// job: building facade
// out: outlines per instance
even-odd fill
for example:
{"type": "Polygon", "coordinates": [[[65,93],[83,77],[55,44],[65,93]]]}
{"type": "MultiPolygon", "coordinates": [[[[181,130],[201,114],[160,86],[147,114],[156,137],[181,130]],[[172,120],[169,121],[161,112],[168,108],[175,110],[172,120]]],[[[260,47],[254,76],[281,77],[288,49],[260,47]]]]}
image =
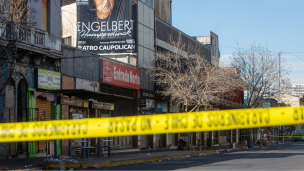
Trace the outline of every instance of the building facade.
{"type": "Polygon", "coordinates": [[[287,91],[288,92],[286,93],[291,95],[300,97],[300,94],[303,93],[304,93],[304,84],[293,83],[289,88],[287,91]]]}
{"type": "MultiPolygon", "coordinates": [[[[61,108],[60,105],[56,106],[56,99],[54,95],[46,92],[49,89],[61,89],[61,75],[60,60],[63,56],[61,46],[61,36],[60,32],[61,28],[61,15],[58,11],[58,5],[60,5],[60,0],[49,1],[44,0],[40,1],[24,1],[27,7],[36,12],[32,14],[36,22],[34,24],[24,23],[19,23],[13,20],[5,23],[0,23],[0,44],[2,50],[7,49],[14,54],[9,56],[14,58],[15,62],[11,63],[7,63],[1,72],[1,84],[5,87],[1,94],[1,102],[0,123],[18,122],[41,121],[60,119],[61,108]],[[13,64],[14,70],[11,74],[8,70],[13,64]]],[[[47,143],[52,147],[51,155],[54,151],[54,142],[49,143],[46,141],[31,141],[29,142],[20,142],[0,143],[0,156],[22,157],[26,156],[30,157],[45,156],[47,143]]],[[[61,153],[61,146],[59,142],[57,147],[59,155],[61,153]]],[[[3,51],[0,53],[6,57],[10,57],[3,51]]],[[[1,61],[5,64],[6,60],[1,61]]]]}

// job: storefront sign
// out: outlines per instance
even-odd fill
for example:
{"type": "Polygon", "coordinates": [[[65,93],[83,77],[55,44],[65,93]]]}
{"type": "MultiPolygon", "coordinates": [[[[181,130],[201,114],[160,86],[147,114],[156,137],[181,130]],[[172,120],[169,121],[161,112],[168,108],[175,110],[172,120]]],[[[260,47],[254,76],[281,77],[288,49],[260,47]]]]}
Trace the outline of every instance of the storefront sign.
{"type": "Polygon", "coordinates": [[[61,73],[53,71],[40,69],[37,69],[37,88],[42,89],[47,89],[52,90],[61,89],[61,73]]]}
{"type": "Polygon", "coordinates": [[[155,94],[150,93],[142,92],[142,96],[145,97],[154,98],[155,96],[155,94]]]}
{"type": "Polygon", "coordinates": [[[140,98],[139,101],[139,107],[146,107],[146,99],[142,98],[140,98]]]}
{"type": "Polygon", "coordinates": [[[155,107],[154,104],[154,100],[146,99],[146,108],[150,108],[150,109],[155,107]]]}
{"type": "Polygon", "coordinates": [[[61,104],[66,105],[70,105],[74,106],[76,102],[76,99],[74,98],[65,97],[61,97],[61,104]]]}
{"type": "Polygon", "coordinates": [[[133,55],[137,53],[136,47],[136,43],[137,9],[137,0],[77,0],[77,45],[80,49],[103,54],[108,53],[128,53],[133,55]]]}
{"type": "Polygon", "coordinates": [[[141,110],[141,114],[144,115],[151,115],[156,114],[155,111],[143,110],[141,110]]]}
{"type": "Polygon", "coordinates": [[[102,60],[102,81],[106,83],[112,84],[125,87],[136,89],[140,89],[140,70],[139,70],[129,67],[115,63],[106,60],[102,60]]]}
{"type": "Polygon", "coordinates": [[[72,113],[72,119],[83,119],[83,114],[79,113],[72,113]]]}
{"type": "Polygon", "coordinates": [[[100,118],[107,118],[111,117],[111,114],[100,114],[100,118]]]}
{"type": "Polygon", "coordinates": [[[70,97],[61,97],[61,101],[60,104],[74,106],[82,107],[86,107],[87,109],[88,105],[88,101],[86,100],[78,99],[74,97],[68,98],[70,97]]]}
{"type": "Polygon", "coordinates": [[[82,89],[91,91],[95,91],[98,92],[99,90],[99,83],[95,81],[86,80],[84,79],[76,78],[76,89],[82,89]]]}
{"type": "Polygon", "coordinates": [[[158,113],[163,113],[163,108],[155,108],[155,112],[158,113]]]}
{"type": "Polygon", "coordinates": [[[112,103],[96,102],[92,102],[92,108],[98,109],[113,110],[114,110],[114,104],[112,103]]]}
{"type": "Polygon", "coordinates": [[[168,109],[167,101],[161,101],[161,107],[163,110],[163,112],[168,112],[167,107],[168,109]]]}

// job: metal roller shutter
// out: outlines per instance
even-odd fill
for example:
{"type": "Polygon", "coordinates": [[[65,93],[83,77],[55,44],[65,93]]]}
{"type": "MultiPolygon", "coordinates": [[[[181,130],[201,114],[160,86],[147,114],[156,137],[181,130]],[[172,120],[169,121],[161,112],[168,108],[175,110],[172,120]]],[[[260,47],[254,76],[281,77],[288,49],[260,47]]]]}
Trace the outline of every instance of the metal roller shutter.
{"type": "MultiPolygon", "coordinates": [[[[36,107],[38,110],[36,114],[36,121],[44,121],[51,120],[51,101],[47,101],[46,99],[39,97],[37,97],[36,100],[36,107]]],[[[39,140],[38,145],[36,148],[38,152],[45,152],[46,150],[46,141],[40,141],[39,140]]]]}

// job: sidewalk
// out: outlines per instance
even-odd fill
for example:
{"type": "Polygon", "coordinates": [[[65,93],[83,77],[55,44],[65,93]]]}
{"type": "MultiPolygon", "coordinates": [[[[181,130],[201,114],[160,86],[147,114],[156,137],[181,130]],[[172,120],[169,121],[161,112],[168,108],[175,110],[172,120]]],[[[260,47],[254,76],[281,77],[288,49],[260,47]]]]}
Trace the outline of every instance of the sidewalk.
{"type": "MultiPolygon", "coordinates": [[[[179,158],[184,158],[193,156],[206,155],[218,154],[222,151],[224,151],[230,147],[228,146],[215,146],[211,148],[203,147],[201,151],[181,151],[165,149],[161,150],[139,150],[135,149],[123,150],[117,151],[117,153],[112,153],[109,158],[106,151],[106,154],[102,154],[100,158],[98,158],[96,153],[90,153],[89,158],[81,159],[81,155],[73,155],[71,159],[66,159],[50,161],[45,161],[46,157],[26,158],[0,159],[0,167],[6,166],[10,170],[15,170],[19,169],[26,170],[34,170],[43,169],[56,170],[65,168],[67,170],[71,168],[79,169],[84,168],[104,168],[108,167],[115,166],[148,162],[159,162],[163,160],[167,160],[179,158]]],[[[235,147],[240,149],[240,144],[235,147]]]]}

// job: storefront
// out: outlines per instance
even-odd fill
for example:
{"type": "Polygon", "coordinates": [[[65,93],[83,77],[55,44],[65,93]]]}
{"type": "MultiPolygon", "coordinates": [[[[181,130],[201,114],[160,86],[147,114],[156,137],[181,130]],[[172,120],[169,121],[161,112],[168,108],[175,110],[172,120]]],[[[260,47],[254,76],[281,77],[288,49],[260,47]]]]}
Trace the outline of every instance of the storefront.
{"type": "MultiPolygon", "coordinates": [[[[61,104],[55,104],[56,98],[53,94],[47,92],[50,90],[61,90],[61,73],[53,71],[40,69],[35,69],[35,88],[28,89],[27,96],[27,109],[26,113],[28,121],[38,121],[61,120],[61,104]]],[[[44,157],[47,155],[54,155],[55,151],[54,147],[54,141],[32,141],[27,143],[29,157],[44,157]]],[[[61,142],[62,141],[58,140],[57,145],[57,154],[61,156],[61,142]]]]}

